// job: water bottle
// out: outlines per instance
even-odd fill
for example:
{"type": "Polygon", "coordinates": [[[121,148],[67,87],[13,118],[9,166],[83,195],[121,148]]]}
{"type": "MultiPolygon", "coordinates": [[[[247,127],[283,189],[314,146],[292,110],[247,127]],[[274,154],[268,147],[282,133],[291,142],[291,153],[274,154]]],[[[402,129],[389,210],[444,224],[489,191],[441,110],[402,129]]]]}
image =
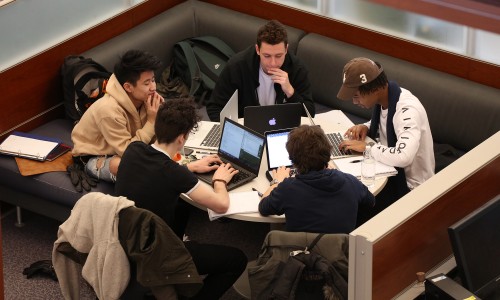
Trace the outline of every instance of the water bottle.
{"type": "Polygon", "coordinates": [[[375,180],[375,161],[371,155],[371,146],[367,145],[364,152],[361,167],[361,179],[362,183],[366,185],[368,188],[372,188],[374,186],[375,180]]]}

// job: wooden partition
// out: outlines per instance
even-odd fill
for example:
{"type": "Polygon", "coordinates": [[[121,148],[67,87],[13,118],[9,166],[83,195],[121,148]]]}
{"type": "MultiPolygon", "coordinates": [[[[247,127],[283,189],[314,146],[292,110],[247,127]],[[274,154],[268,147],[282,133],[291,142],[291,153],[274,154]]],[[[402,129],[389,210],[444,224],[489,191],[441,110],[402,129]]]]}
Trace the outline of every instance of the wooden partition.
{"type": "Polygon", "coordinates": [[[179,0],[151,0],[143,3],[129,10],[58,45],[54,45],[54,47],[0,73],[0,89],[2,93],[0,97],[0,140],[4,139],[6,135],[13,129],[25,131],[32,129],[57,117],[63,117],[61,79],[59,70],[65,56],[72,54],[79,54],[116,36],[183,1],[179,0]]]}
{"type": "Polygon", "coordinates": [[[500,131],[410,193],[350,234],[350,250],[349,299],[391,299],[415,281],[417,272],[429,272],[453,253],[448,237],[447,228],[487,202],[500,194],[500,150],[500,131]]]}

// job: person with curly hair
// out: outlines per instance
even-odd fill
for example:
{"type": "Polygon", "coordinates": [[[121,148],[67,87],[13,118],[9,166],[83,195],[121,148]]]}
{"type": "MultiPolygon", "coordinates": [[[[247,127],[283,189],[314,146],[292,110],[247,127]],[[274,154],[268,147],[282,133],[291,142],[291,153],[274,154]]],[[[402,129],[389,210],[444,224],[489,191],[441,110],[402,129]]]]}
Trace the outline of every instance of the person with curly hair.
{"type": "Polygon", "coordinates": [[[289,156],[297,173],[294,177],[290,177],[290,169],[283,167],[273,170],[273,180],[269,189],[265,192],[259,205],[259,212],[264,216],[285,214],[286,220],[286,230],[294,232],[333,233],[350,233],[356,226],[358,207],[362,206],[373,207],[375,199],[372,193],[354,176],[329,167],[331,147],[322,129],[318,126],[301,125],[290,132],[286,146],[289,156]]]}

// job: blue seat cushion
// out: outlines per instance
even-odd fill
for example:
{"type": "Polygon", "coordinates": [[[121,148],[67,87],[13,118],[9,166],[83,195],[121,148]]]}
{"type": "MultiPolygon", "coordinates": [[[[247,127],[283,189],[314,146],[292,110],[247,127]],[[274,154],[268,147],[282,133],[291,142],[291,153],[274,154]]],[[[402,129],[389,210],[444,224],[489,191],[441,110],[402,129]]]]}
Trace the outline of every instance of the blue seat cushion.
{"type": "MultiPolygon", "coordinates": [[[[69,175],[65,172],[51,172],[29,176],[22,176],[13,157],[4,155],[0,155],[0,185],[10,189],[44,199],[67,207],[71,209],[79,198],[87,192],[80,193],[76,192],[70,180],[69,175]]],[[[57,119],[41,126],[31,131],[33,133],[49,137],[57,138],[68,145],[72,145],[71,137],[72,121],[64,119],[57,119]]],[[[100,181],[91,191],[101,192],[107,194],[113,194],[115,185],[105,182],[100,181]]],[[[15,199],[19,202],[21,199],[15,199]]],[[[6,201],[11,203],[13,201],[6,201]]]]}

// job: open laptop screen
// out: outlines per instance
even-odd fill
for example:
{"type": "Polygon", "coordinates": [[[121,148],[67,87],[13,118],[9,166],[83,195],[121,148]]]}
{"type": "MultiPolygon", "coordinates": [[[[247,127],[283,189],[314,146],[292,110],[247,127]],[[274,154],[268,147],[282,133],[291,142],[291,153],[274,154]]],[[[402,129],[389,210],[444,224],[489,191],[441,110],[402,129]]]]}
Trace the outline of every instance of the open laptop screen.
{"type": "Polygon", "coordinates": [[[292,129],[281,129],[283,130],[270,131],[265,133],[266,143],[266,149],[268,165],[268,170],[276,169],[281,166],[292,167],[292,163],[289,157],[286,147],[286,143],[288,140],[288,135],[292,129]]]}
{"type": "Polygon", "coordinates": [[[221,109],[220,116],[220,123],[224,122],[224,118],[228,118],[237,122],[238,120],[238,90],[236,89],[235,91],[222,110],[221,109]]]}
{"type": "Polygon", "coordinates": [[[225,158],[229,161],[246,169],[253,173],[258,174],[263,153],[265,140],[264,137],[241,125],[229,119],[225,119],[218,153],[221,157],[225,158]]]}

